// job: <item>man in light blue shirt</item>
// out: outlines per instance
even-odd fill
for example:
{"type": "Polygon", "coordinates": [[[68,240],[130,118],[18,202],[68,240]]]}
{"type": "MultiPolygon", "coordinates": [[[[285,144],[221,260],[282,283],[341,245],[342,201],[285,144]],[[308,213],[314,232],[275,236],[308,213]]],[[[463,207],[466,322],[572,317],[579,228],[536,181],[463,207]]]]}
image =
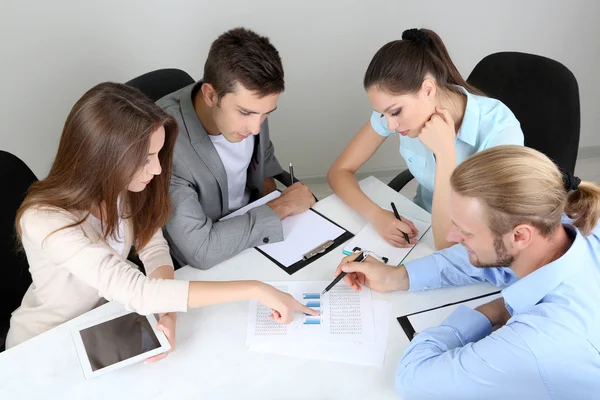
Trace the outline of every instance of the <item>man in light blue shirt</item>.
{"type": "Polygon", "coordinates": [[[535,150],[517,146],[499,146],[470,157],[454,171],[451,180],[451,217],[454,224],[447,238],[460,244],[399,267],[387,266],[371,259],[358,264],[346,259],[337,270],[347,272],[345,281],[357,289],[364,284],[380,292],[402,289],[419,290],[486,282],[505,287],[500,298],[474,310],[462,305],[438,327],[427,329],[415,336],[402,358],[396,374],[396,389],[406,399],[594,399],[600,396],[600,236],[600,187],[561,173],[549,159],[535,150]]]}

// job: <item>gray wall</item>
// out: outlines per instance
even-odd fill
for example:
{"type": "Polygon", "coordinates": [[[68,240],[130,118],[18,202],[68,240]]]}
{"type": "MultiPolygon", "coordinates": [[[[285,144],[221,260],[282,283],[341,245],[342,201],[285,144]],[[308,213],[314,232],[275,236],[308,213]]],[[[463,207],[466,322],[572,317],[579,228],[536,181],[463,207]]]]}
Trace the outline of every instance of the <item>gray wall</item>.
{"type": "MultiPolygon", "coordinates": [[[[2,92],[0,108],[0,148],[18,154],[41,178],[47,174],[55,153],[63,123],[74,102],[90,87],[104,80],[124,81],[150,70],[165,67],[180,67],[198,79],[211,41],[220,33],[234,26],[244,25],[270,37],[283,56],[287,88],[280,100],[278,111],[271,118],[273,138],[281,164],[293,161],[298,177],[322,177],[354,133],[368,120],[370,109],[361,84],[364,71],[375,51],[388,41],[399,38],[404,28],[427,27],[437,31],[445,42],[460,71],[466,76],[483,56],[496,51],[513,50],[542,54],[562,62],[574,72],[580,83],[582,114],[581,147],[600,146],[598,102],[600,62],[598,16],[600,12],[600,2],[589,0],[506,0],[499,2],[472,0],[437,1],[331,0],[294,2],[277,0],[220,1],[74,0],[34,1],[0,0],[0,76],[2,92]]],[[[390,138],[361,172],[374,172],[400,168],[403,164],[398,153],[398,138],[390,138]]]]}

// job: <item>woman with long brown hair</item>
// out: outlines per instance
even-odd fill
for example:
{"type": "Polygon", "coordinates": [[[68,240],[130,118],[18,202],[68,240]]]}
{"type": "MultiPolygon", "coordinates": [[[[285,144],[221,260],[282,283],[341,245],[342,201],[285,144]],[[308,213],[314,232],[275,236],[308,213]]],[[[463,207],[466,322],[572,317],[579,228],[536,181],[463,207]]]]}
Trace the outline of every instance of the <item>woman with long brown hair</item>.
{"type": "Polygon", "coordinates": [[[7,349],[92,309],[108,300],[116,301],[141,314],[160,313],[159,328],[165,332],[173,347],[175,335],[175,312],[217,303],[255,299],[273,309],[272,319],[281,323],[290,323],[295,310],[317,315],[289,295],[259,281],[223,282],[174,281],[173,265],[162,229],[172,212],[169,191],[173,151],[178,129],[175,121],[138,90],[116,83],[101,83],[88,91],[74,106],[65,123],[55,161],[47,178],[32,185],[16,216],[16,229],[29,263],[33,282],[24,296],[21,306],[13,313],[6,343],[7,349]],[[146,276],[126,260],[133,245],[144,266],[146,276]]]}
{"type": "Polygon", "coordinates": [[[435,32],[425,29],[410,29],[403,32],[402,39],[389,42],[376,52],[365,74],[364,85],[373,110],[370,119],[355,136],[329,170],[328,177],[331,187],[339,197],[368,220],[385,240],[397,247],[409,247],[415,243],[416,229],[408,219],[397,220],[392,212],[381,208],[362,192],[355,177],[356,171],[367,162],[389,136],[398,134],[400,141],[400,153],[409,169],[419,184],[414,202],[432,214],[432,228],[436,247],[440,249],[449,246],[446,236],[451,226],[449,211],[450,177],[455,167],[471,155],[491,147],[503,144],[523,145],[524,139],[519,123],[511,111],[500,101],[487,97],[463,79],[450,57],[442,40],[435,32]],[[410,244],[404,239],[403,232],[409,235],[410,244]]]}

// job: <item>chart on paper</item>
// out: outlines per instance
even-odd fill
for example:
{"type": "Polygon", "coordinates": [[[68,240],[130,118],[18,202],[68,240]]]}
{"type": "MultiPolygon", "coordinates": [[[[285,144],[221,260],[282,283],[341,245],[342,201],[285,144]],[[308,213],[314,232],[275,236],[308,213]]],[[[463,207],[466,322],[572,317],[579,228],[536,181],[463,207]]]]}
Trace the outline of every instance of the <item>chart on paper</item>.
{"type": "Polygon", "coordinates": [[[375,342],[369,342],[354,343],[344,342],[314,342],[298,341],[293,343],[285,342],[265,342],[252,344],[249,348],[252,351],[277,354],[289,356],[346,363],[361,365],[381,367],[384,363],[389,331],[390,318],[392,307],[391,303],[383,301],[372,300],[375,326],[375,342]]]}
{"type": "Polygon", "coordinates": [[[374,340],[374,330],[373,311],[370,288],[363,288],[358,292],[349,287],[344,282],[339,283],[325,295],[321,295],[322,290],[330,283],[326,281],[318,282],[275,282],[270,284],[279,289],[292,295],[296,300],[310,308],[319,312],[318,316],[308,315],[304,313],[296,312],[292,323],[286,325],[278,324],[269,318],[273,311],[258,302],[251,302],[249,311],[247,337],[247,344],[266,342],[291,341],[325,341],[338,342],[342,341],[355,343],[364,342],[370,342],[374,340]]]}

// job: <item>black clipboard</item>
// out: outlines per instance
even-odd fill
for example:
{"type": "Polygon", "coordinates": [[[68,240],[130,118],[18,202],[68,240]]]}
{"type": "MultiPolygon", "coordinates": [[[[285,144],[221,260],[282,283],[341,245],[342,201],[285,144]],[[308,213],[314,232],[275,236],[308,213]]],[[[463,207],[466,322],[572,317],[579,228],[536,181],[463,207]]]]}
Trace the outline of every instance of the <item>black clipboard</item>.
{"type": "Polygon", "coordinates": [[[334,239],[332,239],[334,243],[322,252],[316,254],[310,258],[305,260],[303,259],[287,267],[282,264],[258,247],[255,247],[255,249],[290,275],[291,275],[305,267],[341,245],[354,236],[354,234],[350,232],[340,225],[333,221],[314,209],[310,208],[310,211],[315,213],[324,219],[342,229],[345,233],[334,239]]]}
{"type": "Polygon", "coordinates": [[[405,315],[397,318],[397,320],[410,342],[417,333],[411,323],[408,317],[419,314],[431,311],[450,306],[455,305],[461,304],[470,301],[480,299],[486,297],[495,295],[501,293],[501,291],[497,291],[481,295],[471,298],[455,302],[442,305],[428,309],[405,315]]]}

